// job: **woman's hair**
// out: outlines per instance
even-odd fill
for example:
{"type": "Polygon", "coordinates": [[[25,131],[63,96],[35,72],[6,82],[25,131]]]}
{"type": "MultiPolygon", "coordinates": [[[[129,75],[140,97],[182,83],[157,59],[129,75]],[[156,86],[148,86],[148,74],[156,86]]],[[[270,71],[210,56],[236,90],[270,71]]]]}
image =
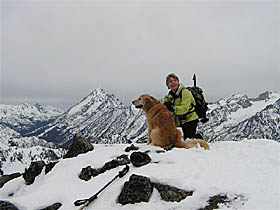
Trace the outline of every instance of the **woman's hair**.
{"type": "Polygon", "coordinates": [[[166,80],[166,85],[168,88],[168,83],[170,79],[170,78],[174,78],[175,79],[179,82],[179,80],[178,76],[177,76],[173,73],[171,73],[167,75],[166,80]]]}

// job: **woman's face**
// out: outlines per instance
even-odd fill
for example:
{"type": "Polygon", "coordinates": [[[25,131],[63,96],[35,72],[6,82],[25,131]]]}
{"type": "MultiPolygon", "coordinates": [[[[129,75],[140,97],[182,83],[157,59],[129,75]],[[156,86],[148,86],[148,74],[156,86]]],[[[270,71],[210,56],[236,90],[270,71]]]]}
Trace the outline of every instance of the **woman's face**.
{"type": "Polygon", "coordinates": [[[170,77],[170,79],[168,81],[168,86],[171,90],[172,92],[176,92],[177,88],[178,90],[179,85],[179,81],[176,79],[172,77],[170,77]]]}

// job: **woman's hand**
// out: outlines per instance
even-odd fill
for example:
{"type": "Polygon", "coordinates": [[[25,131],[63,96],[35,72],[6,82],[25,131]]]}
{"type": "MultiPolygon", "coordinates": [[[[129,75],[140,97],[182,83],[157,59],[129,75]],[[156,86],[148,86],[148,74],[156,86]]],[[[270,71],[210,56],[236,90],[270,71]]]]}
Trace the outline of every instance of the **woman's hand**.
{"type": "Polygon", "coordinates": [[[174,112],[174,105],[170,102],[165,102],[164,104],[170,112],[174,112]]]}

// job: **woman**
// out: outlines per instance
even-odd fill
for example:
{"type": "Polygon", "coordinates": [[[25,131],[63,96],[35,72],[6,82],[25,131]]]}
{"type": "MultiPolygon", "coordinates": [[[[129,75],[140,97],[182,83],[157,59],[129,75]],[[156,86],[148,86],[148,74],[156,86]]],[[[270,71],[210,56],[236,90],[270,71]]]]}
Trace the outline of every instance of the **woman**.
{"type": "Polygon", "coordinates": [[[175,118],[176,125],[182,127],[184,140],[188,138],[202,138],[202,134],[196,134],[196,130],[198,122],[198,116],[195,111],[194,107],[196,103],[190,91],[183,86],[183,85],[179,83],[179,79],[173,72],[166,77],[166,84],[168,88],[170,90],[167,96],[164,98],[163,103],[168,109],[171,113],[172,112],[175,118]]]}

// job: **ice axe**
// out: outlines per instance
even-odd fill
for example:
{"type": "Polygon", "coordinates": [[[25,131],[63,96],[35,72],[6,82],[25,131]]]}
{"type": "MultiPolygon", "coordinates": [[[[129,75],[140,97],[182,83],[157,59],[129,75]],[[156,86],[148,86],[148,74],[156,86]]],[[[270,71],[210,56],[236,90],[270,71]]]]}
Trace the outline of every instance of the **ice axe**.
{"type": "Polygon", "coordinates": [[[76,206],[82,206],[77,210],[81,210],[87,206],[93,201],[96,199],[97,199],[98,194],[99,194],[107,187],[119,177],[120,178],[121,178],[126,175],[129,170],[129,166],[127,164],[125,168],[124,168],[120,171],[119,171],[117,175],[102,188],[95,194],[94,195],[87,199],[83,199],[75,201],[74,204],[76,206]]]}
{"type": "Polygon", "coordinates": [[[192,80],[194,81],[194,86],[196,86],[196,74],[194,72],[192,80]]]}

